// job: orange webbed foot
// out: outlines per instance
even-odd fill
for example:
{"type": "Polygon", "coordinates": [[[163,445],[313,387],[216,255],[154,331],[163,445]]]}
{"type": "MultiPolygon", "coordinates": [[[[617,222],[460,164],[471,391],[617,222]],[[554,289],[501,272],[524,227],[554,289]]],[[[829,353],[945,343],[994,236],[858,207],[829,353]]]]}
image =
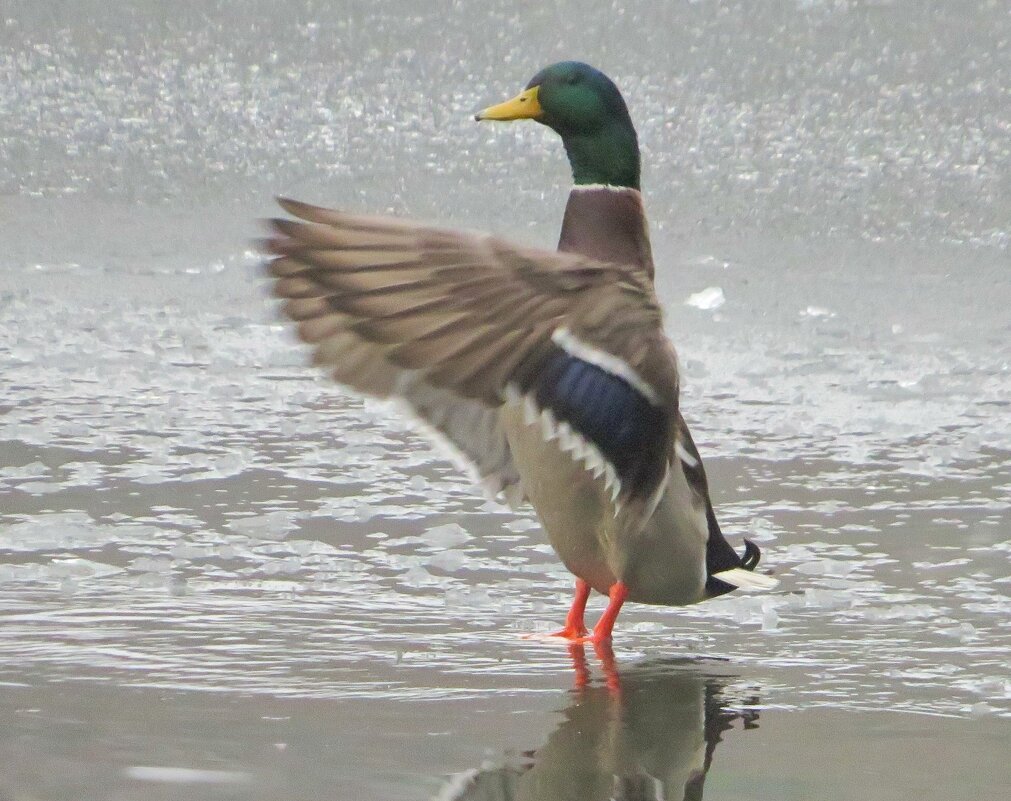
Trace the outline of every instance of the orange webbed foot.
{"type": "Polygon", "coordinates": [[[585,642],[589,632],[584,625],[580,625],[576,626],[566,625],[566,627],[558,631],[552,633],[548,636],[567,640],[571,642],[585,642]]]}

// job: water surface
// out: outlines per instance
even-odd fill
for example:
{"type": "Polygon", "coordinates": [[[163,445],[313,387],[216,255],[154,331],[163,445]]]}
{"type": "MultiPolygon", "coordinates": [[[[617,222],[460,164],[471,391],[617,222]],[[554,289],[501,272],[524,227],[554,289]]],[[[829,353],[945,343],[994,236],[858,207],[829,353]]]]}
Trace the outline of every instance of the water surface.
{"type": "Polygon", "coordinates": [[[0,442],[0,798],[582,798],[974,798],[1009,794],[1011,507],[1011,283],[1008,279],[1010,20],[1001,2],[662,3],[587,10],[579,3],[517,11],[509,4],[223,4],[13,3],[0,28],[0,442]],[[355,209],[410,215],[553,246],[569,181],[558,143],[538,126],[475,126],[468,112],[513,94],[539,66],[561,56],[591,59],[620,80],[641,133],[661,297],[684,370],[684,409],[708,468],[720,519],[733,542],[754,538],[782,583],[774,594],[729,596],[691,609],[626,608],[611,657],[520,637],[558,626],[572,585],[531,515],[488,503],[387,405],[346,395],[313,373],[267,299],[249,242],[276,192],[355,209]]]}

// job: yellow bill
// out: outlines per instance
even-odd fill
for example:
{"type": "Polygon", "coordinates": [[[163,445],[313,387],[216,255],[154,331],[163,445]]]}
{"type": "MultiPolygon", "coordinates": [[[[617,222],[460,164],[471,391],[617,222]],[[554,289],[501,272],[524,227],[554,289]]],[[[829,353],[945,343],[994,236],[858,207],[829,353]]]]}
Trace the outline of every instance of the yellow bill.
{"type": "Polygon", "coordinates": [[[487,108],[475,115],[475,120],[480,121],[488,120],[499,121],[509,121],[521,119],[533,119],[539,117],[542,112],[538,99],[539,86],[534,86],[522,92],[514,98],[504,102],[487,108]]]}

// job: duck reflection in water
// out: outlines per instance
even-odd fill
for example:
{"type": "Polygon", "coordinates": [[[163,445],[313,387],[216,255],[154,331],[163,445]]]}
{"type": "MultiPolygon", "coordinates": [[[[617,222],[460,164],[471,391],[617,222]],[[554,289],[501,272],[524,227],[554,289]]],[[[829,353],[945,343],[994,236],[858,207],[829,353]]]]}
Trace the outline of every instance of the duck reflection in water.
{"type": "Polygon", "coordinates": [[[596,649],[606,681],[600,684],[591,681],[591,670],[581,643],[570,646],[576,676],[572,702],[564,712],[565,719],[539,749],[524,753],[522,763],[470,771],[454,777],[437,797],[442,801],[667,801],[702,799],[704,782],[718,744],[739,719],[744,730],[757,728],[758,712],[739,709],[757,704],[757,697],[734,698],[732,710],[724,690],[736,677],[711,673],[683,659],[643,663],[618,671],[610,645],[600,644],[596,649]]]}

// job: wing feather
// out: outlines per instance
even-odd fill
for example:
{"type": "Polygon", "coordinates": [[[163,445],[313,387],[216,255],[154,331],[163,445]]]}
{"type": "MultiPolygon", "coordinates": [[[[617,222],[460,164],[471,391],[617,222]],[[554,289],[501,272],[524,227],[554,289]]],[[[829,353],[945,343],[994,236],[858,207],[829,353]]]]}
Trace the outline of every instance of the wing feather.
{"type": "Polygon", "coordinates": [[[285,299],[284,312],[298,323],[299,337],[314,346],[313,362],[327,368],[335,380],[365,394],[402,399],[424,422],[450,442],[487,486],[514,495],[520,483],[498,412],[509,394],[524,396],[566,450],[584,452],[583,440],[593,445],[587,468],[609,477],[609,484],[628,498],[651,496],[664,477],[677,439],[677,361],[662,331],[661,314],[648,276],[638,267],[601,263],[571,254],[517,248],[493,237],[437,229],[392,218],[357,216],[282,198],[281,206],[294,217],[268,221],[274,233],[262,246],[273,258],[269,265],[276,295],[285,299]],[[551,339],[562,328],[600,356],[585,362],[551,339]]]}

